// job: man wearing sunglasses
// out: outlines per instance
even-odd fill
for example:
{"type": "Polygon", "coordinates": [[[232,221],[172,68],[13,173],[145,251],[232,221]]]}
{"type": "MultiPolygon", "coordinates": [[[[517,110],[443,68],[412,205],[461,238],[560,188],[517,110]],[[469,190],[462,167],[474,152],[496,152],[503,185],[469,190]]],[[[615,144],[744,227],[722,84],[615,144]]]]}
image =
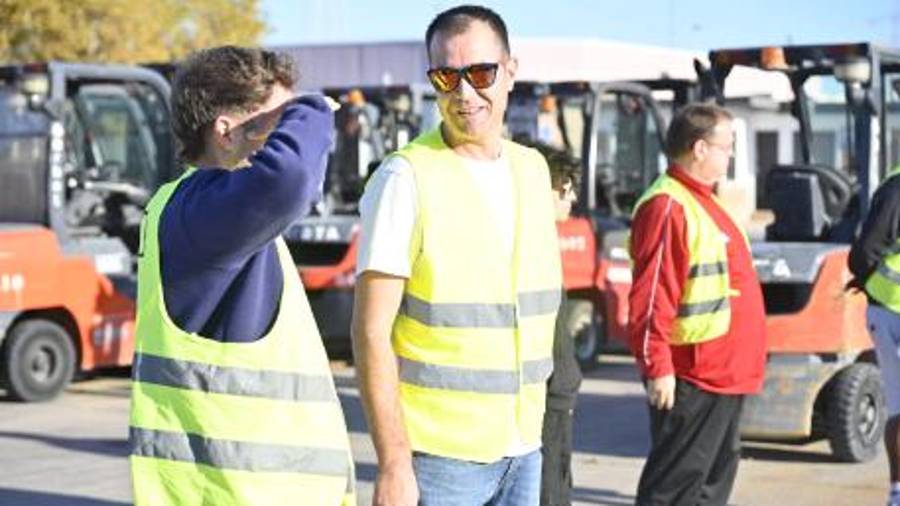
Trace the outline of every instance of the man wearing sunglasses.
{"type": "Polygon", "coordinates": [[[506,26],[497,14],[483,7],[463,6],[444,11],[433,20],[425,34],[430,63],[427,76],[435,88],[443,122],[440,127],[419,137],[385,161],[368,185],[360,204],[362,225],[353,331],[361,392],[379,460],[374,503],[388,505],[440,504],[459,505],[538,505],[541,470],[540,440],[547,379],[551,371],[553,330],[560,299],[561,273],[548,168],[538,152],[502,139],[503,118],[518,63],[510,54],[506,26]]]}

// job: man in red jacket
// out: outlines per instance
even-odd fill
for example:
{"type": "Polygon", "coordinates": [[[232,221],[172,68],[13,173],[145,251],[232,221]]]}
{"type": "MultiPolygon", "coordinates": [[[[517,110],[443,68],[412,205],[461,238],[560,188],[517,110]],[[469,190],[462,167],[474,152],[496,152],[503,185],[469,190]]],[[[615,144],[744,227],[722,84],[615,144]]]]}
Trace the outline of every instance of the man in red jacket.
{"type": "Polygon", "coordinates": [[[722,107],[694,103],[677,112],[666,135],[667,150],[673,165],[652,184],[637,203],[631,230],[631,254],[633,263],[633,283],[630,295],[629,344],[645,381],[650,410],[652,446],[638,485],[636,503],[640,505],[726,505],[740,460],[739,422],[743,396],[761,391],[765,362],[764,306],[760,286],[754,270],[747,238],[714,195],[714,184],[726,174],[733,149],[732,115],[722,107]]]}

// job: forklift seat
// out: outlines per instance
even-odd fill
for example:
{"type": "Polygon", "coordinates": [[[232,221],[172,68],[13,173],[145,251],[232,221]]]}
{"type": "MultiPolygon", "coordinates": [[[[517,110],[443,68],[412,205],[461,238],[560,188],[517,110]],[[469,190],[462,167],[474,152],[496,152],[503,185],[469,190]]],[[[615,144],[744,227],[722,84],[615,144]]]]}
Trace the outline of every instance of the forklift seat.
{"type": "Polygon", "coordinates": [[[789,166],[776,166],[770,171],[766,183],[766,191],[775,219],[766,229],[766,239],[773,241],[815,241],[822,237],[832,220],[827,212],[819,175],[814,171],[810,171],[803,167],[789,166]]]}

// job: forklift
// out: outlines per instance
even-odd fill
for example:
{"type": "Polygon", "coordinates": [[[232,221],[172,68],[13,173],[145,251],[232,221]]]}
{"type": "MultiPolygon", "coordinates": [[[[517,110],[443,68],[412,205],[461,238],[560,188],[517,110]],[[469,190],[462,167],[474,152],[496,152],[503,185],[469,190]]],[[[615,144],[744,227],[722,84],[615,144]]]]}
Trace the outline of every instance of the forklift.
{"type": "Polygon", "coordinates": [[[126,66],[51,62],[0,67],[0,386],[12,400],[41,401],[56,397],[76,375],[108,367],[129,366],[132,360],[136,286],[136,261],[143,207],[157,187],[177,175],[169,116],[169,86],[162,76],[148,69],[126,66]]]}
{"type": "Polygon", "coordinates": [[[598,368],[600,352],[616,347],[622,350],[627,342],[628,294],[632,281],[626,244],[633,206],[643,191],[667,166],[663,145],[665,122],[659,105],[653,97],[653,91],[666,90],[672,92],[673,108],[694,96],[695,88],[690,81],[668,80],[640,82],[569,82],[549,83],[517,82],[511,94],[507,114],[507,126],[511,137],[526,144],[539,142],[563,149],[582,163],[580,191],[571,218],[557,225],[562,259],[564,287],[569,301],[562,309],[567,332],[575,342],[576,357],[583,371],[598,368]],[[547,135],[549,121],[540,121],[553,113],[561,135],[547,135]],[[547,97],[553,97],[556,107],[548,107],[547,97]]]}
{"type": "Polygon", "coordinates": [[[767,316],[768,359],[763,393],[747,398],[740,427],[744,439],[781,440],[806,440],[827,437],[835,459],[848,462],[870,461],[879,449],[887,416],[874,352],[865,323],[865,295],[845,289],[850,276],[846,266],[849,249],[868,208],[870,198],[892,161],[898,160],[900,112],[897,107],[900,78],[900,52],[865,43],[714,50],[709,53],[710,69],[720,103],[729,76],[736,67],[747,67],[783,74],[789,81],[795,98],[786,107],[797,120],[800,155],[795,163],[772,167],[766,179],[765,188],[775,219],[766,229],[764,241],[752,243],[754,262],[763,290],[767,316]],[[838,130],[829,130],[829,125],[839,125],[838,130]]]}
{"type": "Polygon", "coordinates": [[[428,84],[405,85],[325,88],[322,92],[342,105],[335,115],[335,142],[328,161],[328,170],[322,191],[323,199],[309,215],[298,220],[285,231],[284,237],[297,267],[307,293],[311,307],[328,351],[334,356],[350,356],[350,329],[359,227],[358,203],[370,174],[375,170],[386,155],[402,147],[420,133],[437,125],[439,118],[434,93],[428,84]]]}

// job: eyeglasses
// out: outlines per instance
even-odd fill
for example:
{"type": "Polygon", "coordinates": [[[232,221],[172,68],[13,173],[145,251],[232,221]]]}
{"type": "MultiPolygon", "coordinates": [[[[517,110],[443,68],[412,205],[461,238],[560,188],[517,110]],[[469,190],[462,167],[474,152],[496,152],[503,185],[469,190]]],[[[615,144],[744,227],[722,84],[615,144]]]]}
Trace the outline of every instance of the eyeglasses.
{"type": "Polygon", "coordinates": [[[483,89],[488,88],[493,85],[496,79],[499,66],[499,63],[477,63],[460,68],[448,67],[442,67],[430,69],[427,72],[428,77],[433,86],[438,92],[447,93],[454,91],[458,88],[463,78],[475,89],[483,89]]]}
{"type": "Polygon", "coordinates": [[[734,155],[734,143],[727,144],[723,144],[712,142],[708,140],[704,140],[709,146],[715,147],[723,151],[726,155],[730,157],[734,155]]]}

